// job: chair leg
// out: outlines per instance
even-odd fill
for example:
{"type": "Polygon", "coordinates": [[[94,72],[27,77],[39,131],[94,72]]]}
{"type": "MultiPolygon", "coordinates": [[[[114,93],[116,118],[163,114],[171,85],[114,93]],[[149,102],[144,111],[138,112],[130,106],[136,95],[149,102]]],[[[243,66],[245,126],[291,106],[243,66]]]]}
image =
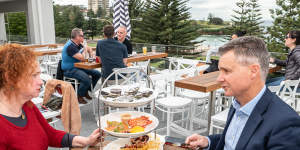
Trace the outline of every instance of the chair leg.
{"type": "Polygon", "coordinates": [[[171,135],[170,134],[170,130],[171,118],[171,112],[169,107],[167,110],[167,136],[171,135]]]}

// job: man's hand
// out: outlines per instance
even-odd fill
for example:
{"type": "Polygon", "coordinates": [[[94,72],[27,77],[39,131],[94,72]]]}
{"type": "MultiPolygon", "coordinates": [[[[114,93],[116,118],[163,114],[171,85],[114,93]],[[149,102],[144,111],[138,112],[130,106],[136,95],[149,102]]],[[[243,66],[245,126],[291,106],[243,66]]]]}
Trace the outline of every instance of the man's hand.
{"type": "Polygon", "coordinates": [[[207,138],[203,136],[201,136],[197,134],[194,134],[190,136],[186,138],[186,139],[185,143],[190,145],[193,148],[199,147],[202,148],[206,148],[210,145],[208,145],[209,143],[207,138]]]}
{"type": "Polygon", "coordinates": [[[274,63],[275,61],[275,59],[271,57],[270,56],[270,61],[269,59],[270,63],[274,63]]]}

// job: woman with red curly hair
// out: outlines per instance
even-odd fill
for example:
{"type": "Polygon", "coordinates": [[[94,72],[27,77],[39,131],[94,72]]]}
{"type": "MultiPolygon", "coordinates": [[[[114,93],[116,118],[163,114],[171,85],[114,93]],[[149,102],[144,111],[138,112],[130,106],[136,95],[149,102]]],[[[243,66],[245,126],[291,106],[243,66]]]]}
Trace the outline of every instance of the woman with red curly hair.
{"type": "Polygon", "coordinates": [[[40,78],[40,69],[34,51],[16,44],[7,44],[0,47],[0,134],[1,132],[0,141],[0,149],[10,150],[11,149],[26,150],[24,149],[39,150],[47,149],[48,146],[55,147],[82,147],[94,144],[100,135],[100,131],[97,129],[88,137],[77,136],[69,134],[63,131],[57,130],[51,127],[44,118],[36,106],[31,101],[31,99],[38,96],[41,88],[42,82],[40,78]]]}

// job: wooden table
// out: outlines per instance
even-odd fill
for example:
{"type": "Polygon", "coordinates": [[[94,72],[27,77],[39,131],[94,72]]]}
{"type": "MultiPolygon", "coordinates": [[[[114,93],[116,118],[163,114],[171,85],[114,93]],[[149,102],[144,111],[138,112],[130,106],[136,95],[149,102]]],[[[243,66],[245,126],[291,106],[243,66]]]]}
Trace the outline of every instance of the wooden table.
{"type": "Polygon", "coordinates": [[[50,50],[45,50],[35,51],[35,53],[39,56],[51,55],[55,55],[62,52],[62,49],[52,49],[54,50],[48,49],[50,50]]]}
{"type": "Polygon", "coordinates": [[[84,69],[94,69],[102,67],[101,66],[101,64],[100,63],[92,62],[93,63],[85,62],[81,62],[77,63],[74,63],[74,67],[84,69]]]}
{"type": "MultiPolygon", "coordinates": [[[[186,149],[174,146],[166,145],[164,145],[163,150],[186,150],[186,149]]],[[[91,146],[86,149],[90,150],[99,150],[100,148],[100,144],[99,144],[95,146],[91,146]]],[[[103,146],[105,146],[111,142],[112,141],[104,141],[103,144],[103,146]]]]}
{"type": "MultiPolygon", "coordinates": [[[[145,61],[149,59],[153,59],[166,57],[169,55],[166,53],[154,53],[150,52],[152,53],[147,53],[147,55],[139,54],[138,54],[135,56],[129,57],[127,60],[128,63],[131,62],[145,61]]],[[[100,63],[90,63],[80,62],[78,63],[74,63],[74,65],[76,68],[87,69],[94,69],[102,67],[100,63]]]]}
{"type": "Polygon", "coordinates": [[[273,66],[275,67],[270,67],[269,72],[269,73],[273,73],[281,70],[282,68],[282,66],[273,66]]]}
{"type": "Polygon", "coordinates": [[[63,46],[65,44],[35,44],[31,45],[23,45],[24,47],[33,48],[33,49],[38,48],[47,47],[52,48],[56,48],[60,46],[63,46]]]}

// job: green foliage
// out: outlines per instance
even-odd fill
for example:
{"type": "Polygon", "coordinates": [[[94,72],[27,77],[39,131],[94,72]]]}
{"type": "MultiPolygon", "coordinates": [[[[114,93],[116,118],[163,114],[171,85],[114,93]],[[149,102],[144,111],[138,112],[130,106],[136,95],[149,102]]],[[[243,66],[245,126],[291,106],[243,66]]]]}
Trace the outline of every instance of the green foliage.
{"type": "Polygon", "coordinates": [[[208,22],[209,24],[222,25],[223,24],[223,20],[221,18],[217,17],[216,17],[211,13],[209,13],[208,16],[208,22]]]}
{"type": "Polygon", "coordinates": [[[300,16],[299,18],[300,10],[300,5],[299,0],[276,0],[277,8],[273,9],[270,10],[271,16],[273,19],[273,26],[272,26],[267,29],[269,34],[269,36],[267,36],[268,48],[270,51],[281,52],[286,52],[285,49],[284,41],[285,41],[284,37],[287,35],[288,31],[293,30],[300,29],[300,16]]]}
{"type": "Polygon", "coordinates": [[[101,8],[103,7],[99,6],[97,11],[96,16],[99,18],[104,18],[105,14],[105,11],[101,8]]]}
{"type": "Polygon", "coordinates": [[[83,15],[83,10],[78,7],[79,6],[74,6],[70,5],[66,6],[54,5],[53,10],[54,8],[54,17],[55,27],[56,37],[69,38],[70,36],[71,30],[76,27],[79,28],[83,29],[83,33],[84,32],[86,37],[91,37],[93,40],[94,36],[96,36],[100,34],[102,34],[103,23],[100,21],[96,19],[98,14],[99,16],[101,11],[96,12],[98,13],[97,15],[91,10],[88,11],[86,20],[83,15]]]}
{"type": "Polygon", "coordinates": [[[231,28],[227,28],[229,29],[225,32],[232,32],[229,34],[231,34],[236,31],[246,31],[247,33],[247,35],[253,35],[257,36],[262,37],[263,28],[259,25],[263,22],[261,21],[262,17],[262,14],[260,13],[261,9],[259,7],[261,6],[258,4],[258,0],[238,0],[240,1],[236,2],[236,6],[239,8],[233,10],[235,14],[233,15],[231,20],[233,24],[231,28]]]}
{"type": "Polygon", "coordinates": [[[157,0],[155,1],[147,0],[142,14],[143,22],[137,22],[136,32],[138,33],[134,38],[133,36],[133,41],[137,42],[150,43],[162,44],[171,45],[192,45],[191,41],[197,38],[197,32],[198,28],[192,25],[192,20],[190,20],[190,16],[189,9],[187,5],[188,0],[157,0]]]}
{"type": "Polygon", "coordinates": [[[96,14],[94,14],[94,12],[90,9],[87,14],[88,19],[84,25],[84,28],[83,28],[85,32],[86,36],[87,34],[89,38],[90,36],[93,40],[94,36],[98,35],[100,30],[98,29],[102,27],[103,26],[99,26],[100,23],[101,25],[101,22],[96,19],[94,18],[96,18],[96,14]],[[98,24],[98,27],[97,25],[98,24]]]}
{"type": "MultiPolygon", "coordinates": [[[[129,0],[129,2],[128,9],[130,18],[133,19],[142,18],[141,14],[142,14],[144,6],[144,4],[143,0],[129,0]]],[[[132,20],[131,23],[132,32],[131,33],[131,37],[135,37],[138,33],[136,30],[137,24],[137,20],[132,20]]]]}
{"type": "Polygon", "coordinates": [[[17,12],[15,13],[6,13],[5,16],[5,22],[9,24],[6,25],[6,33],[12,35],[20,35],[27,36],[26,18],[26,16],[25,12],[17,12]]]}
{"type": "Polygon", "coordinates": [[[214,17],[209,20],[209,24],[222,25],[223,24],[223,20],[221,18],[217,17],[214,17]]]}
{"type": "Polygon", "coordinates": [[[75,9],[80,10],[80,8],[76,6],[64,6],[54,5],[53,7],[54,11],[54,15],[55,29],[56,37],[69,38],[71,30],[76,27],[77,24],[82,26],[82,22],[80,21],[75,21],[75,18],[78,19],[82,18],[74,15],[79,13],[78,12],[74,12],[75,9]],[[75,26],[75,22],[76,24],[75,26]]]}

